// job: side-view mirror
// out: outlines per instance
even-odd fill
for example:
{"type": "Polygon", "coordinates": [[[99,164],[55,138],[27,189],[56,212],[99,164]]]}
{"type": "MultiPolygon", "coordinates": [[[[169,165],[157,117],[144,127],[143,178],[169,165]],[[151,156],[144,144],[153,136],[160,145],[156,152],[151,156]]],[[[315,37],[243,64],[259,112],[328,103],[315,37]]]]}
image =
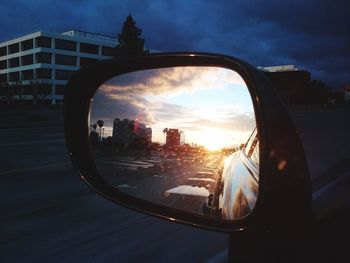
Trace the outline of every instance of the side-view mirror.
{"type": "Polygon", "coordinates": [[[283,222],[291,222],[288,232],[300,228],[311,209],[311,190],[308,168],[299,138],[287,112],[273,90],[269,81],[258,70],[241,60],[227,56],[198,53],[168,53],[123,59],[115,59],[99,62],[81,69],[68,83],[64,100],[64,120],[66,141],[71,159],[81,178],[93,189],[107,199],[142,212],[176,221],[210,229],[230,232],[250,228],[268,230],[283,222]]]}

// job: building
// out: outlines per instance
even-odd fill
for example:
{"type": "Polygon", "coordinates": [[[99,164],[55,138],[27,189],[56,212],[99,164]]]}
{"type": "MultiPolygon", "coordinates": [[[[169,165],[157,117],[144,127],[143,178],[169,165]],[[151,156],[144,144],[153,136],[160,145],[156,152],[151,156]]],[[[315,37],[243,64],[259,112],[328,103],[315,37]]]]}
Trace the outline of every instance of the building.
{"type": "Polygon", "coordinates": [[[265,73],[265,74],[270,80],[274,86],[277,92],[282,99],[286,104],[302,104],[310,99],[307,98],[310,96],[310,88],[311,74],[304,70],[299,69],[293,65],[281,65],[283,66],[262,67],[258,67],[258,69],[265,73]]]}
{"type": "Polygon", "coordinates": [[[54,104],[62,102],[64,91],[64,86],[73,73],[81,67],[93,62],[110,58],[114,56],[114,48],[117,44],[117,39],[106,36],[74,30],[61,33],[53,33],[40,31],[0,43],[0,98],[2,101],[15,100],[29,101],[34,103],[39,100],[54,104]]]}
{"type": "Polygon", "coordinates": [[[179,146],[182,142],[184,143],[183,139],[182,141],[181,139],[182,135],[181,137],[182,132],[177,129],[167,129],[166,134],[166,146],[171,147],[179,146]]]}
{"type": "Polygon", "coordinates": [[[262,67],[258,67],[258,69],[265,73],[265,74],[270,80],[274,86],[277,92],[284,102],[289,105],[292,104],[322,104],[327,103],[328,99],[328,89],[325,84],[321,81],[315,80],[311,80],[311,76],[310,72],[303,70],[299,69],[293,65],[281,65],[283,66],[262,67]]]}
{"type": "Polygon", "coordinates": [[[151,144],[152,134],[152,129],[148,127],[144,124],[134,120],[122,119],[124,120],[115,119],[113,123],[113,128],[112,139],[114,143],[121,145],[128,146],[138,144],[146,145],[151,144]]]}
{"type": "Polygon", "coordinates": [[[270,72],[284,72],[297,71],[301,71],[298,68],[293,65],[280,65],[278,66],[261,67],[258,67],[258,69],[263,71],[270,72]]]}
{"type": "Polygon", "coordinates": [[[345,103],[350,104],[350,84],[346,84],[348,85],[345,85],[344,90],[344,99],[345,103]]]}

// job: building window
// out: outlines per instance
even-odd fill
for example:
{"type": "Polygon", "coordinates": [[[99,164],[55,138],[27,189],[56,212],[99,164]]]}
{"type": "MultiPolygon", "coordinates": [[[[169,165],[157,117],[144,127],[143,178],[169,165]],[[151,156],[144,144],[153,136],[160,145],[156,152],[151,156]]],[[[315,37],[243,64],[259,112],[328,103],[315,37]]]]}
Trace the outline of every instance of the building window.
{"type": "Polygon", "coordinates": [[[116,52],[115,54],[115,49],[111,47],[102,46],[102,55],[107,56],[115,56],[116,52]]]}
{"type": "Polygon", "coordinates": [[[37,97],[37,99],[43,100],[46,96],[44,95],[51,95],[51,85],[35,84],[34,83],[31,87],[31,94],[32,94],[37,97]]]}
{"type": "Polygon", "coordinates": [[[51,79],[52,74],[52,70],[51,69],[43,68],[38,68],[40,69],[36,69],[36,78],[39,79],[51,79]]]}
{"type": "Polygon", "coordinates": [[[7,82],[7,74],[0,74],[0,82],[7,82]]]}
{"type": "Polygon", "coordinates": [[[24,70],[26,71],[22,71],[22,80],[30,80],[34,79],[34,71],[32,70],[24,70]]]}
{"type": "Polygon", "coordinates": [[[75,72],[76,71],[66,70],[56,70],[56,79],[59,80],[66,80],[70,79],[70,78],[75,72]]]}
{"type": "Polygon", "coordinates": [[[7,69],[7,60],[1,60],[0,63],[0,70],[5,69],[7,69]]]}
{"type": "Polygon", "coordinates": [[[22,66],[26,65],[30,65],[33,64],[33,54],[28,54],[30,55],[22,56],[21,59],[21,64],[22,66]]]}
{"type": "Polygon", "coordinates": [[[33,39],[31,39],[21,42],[21,50],[23,51],[33,49],[33,39]]]}
{"type": "Polygon", "coordinates": [[[56,95],[64,95],[65,86],[63,85],[56,85],[56,95]]]}
{"type": "Polygon", "coordinates": [[[73,51],[76,51],[76,42],[72,41],[65,40],[59,39],[55,39],[55,48],[58,49],[73,51]]]}
{"type": "Polygon", "coordinates": [[[8,46],[9,50],[8,49],[9,53],[10,54],[11,54],[19,52],[19,43],[16,43],[8,46]]]}
{"type": "Polygon", "coordinates": [[[12,58],[8,60],[9,66],[9,68],[19,67],[19,57],[14,57],[16,58],[12,58]]]}
{"type": "Polygon", "coordinates": [[[41,52],[39,53],[34,54],[36,55],[36,63],[42,63],[51,64],[52,59],[51,58],[51,53],[41,52]]]}
{"type": "Polygon", "coordinates": [[[80,66],[82,67],[87,65],[88,64],[98,61],[98,59],[88,58],[84,57],[80,57],[80,66]]]}
{"type": "Polygon", "coordinates": [[[18,81],[20,80],[20,76],[19,72],[12,72],[10,73],[9,74],[9,81],[18,81]]]}
{"type": "Polygon", "coordinates": [[[98,54],[98,46],[96,45],[84,43],[80,43],[80,52],[85,53],[94,54],[98,54]]]}
{"type": "Polygon", "coordinates": [[[63,65],[67,65],[76,66],[76,57],[74,56],[64,55],[56,54],[55,57],[55,63],[58,64],[63,65]]]}
{"type": "Polygon", "coordinates": [[[6,56],[7,54],[7,47],[5,46],[6,47],[1,47],[0,50],[0,56],[6,56]]]}
{"type": "Polygon", "coordinates": [[[35,39],[36,45],[36,47],[40,47],[51,48],[51,38],[47,37],[44,37],[40,36],[42,37],[38,37],[35,39]]]}

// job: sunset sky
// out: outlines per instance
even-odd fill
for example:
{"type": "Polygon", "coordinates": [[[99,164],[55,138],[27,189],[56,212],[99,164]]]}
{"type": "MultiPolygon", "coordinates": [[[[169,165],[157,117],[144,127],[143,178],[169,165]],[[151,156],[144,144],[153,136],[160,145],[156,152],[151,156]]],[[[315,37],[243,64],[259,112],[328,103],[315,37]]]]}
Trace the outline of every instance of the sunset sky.
{"type": "Polygon", "coordinates": [[[204,146],[211,150],[215,150],[224,147],[238,145],[246,140],[255,125],[253,108],[249,92],[242,78],[233,71],[221,68],[207,67],[177,67],[143,71],[127,74],[112,79],[103,84],[94,98],[91,114],[91,121],[94,122],[98,119],[103,119],[105,123],[106,135],[111,131],[112,123],[115,118],[136,120],[152,128],[152,141],[164,143],[165,139],[163,128],[173,128],[183,130],[187,143],[193,143],[204,146]]]}

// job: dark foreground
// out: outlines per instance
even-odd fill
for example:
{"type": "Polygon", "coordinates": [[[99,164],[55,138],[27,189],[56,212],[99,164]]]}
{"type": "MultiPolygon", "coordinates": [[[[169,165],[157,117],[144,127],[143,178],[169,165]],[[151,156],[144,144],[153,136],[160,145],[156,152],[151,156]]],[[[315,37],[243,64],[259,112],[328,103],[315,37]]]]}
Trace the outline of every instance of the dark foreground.
{"type": "Polygon", "coordinates": [[[147,261],[158,262],[202,262],[217,257],[222,260],[226,256],[227,235],[198,229],[178,224],[172,224],[163,220],[141,214],[116,205],[104,199],[96,194],[85,185],[76,174],[67,157],[63,137],[62,127],[45,127],[47,128],[9,129],[0,131],[2,153],[0,175],[1,182],[0,187],[1,213],[0,222],[0,262],[71,262],[88,261],[141,262],[147,261]]]}
{"type": "MultiPolygon", "coordinates": [[[[1,148],[0,169],[0,262],[103,262],[226,262],[228,235],[172,223],[132,211],[105,200],[90,190],[80,179],[74,171],[67,157],[61,126],[0,129],[0,144],[1,148]]],[[[333,227],[338,224],[347,225],[349,216],[341,208],[348,207],[350,198],[350,169],[348,159],[350,155],[350,108],[318,109],[292,111],[303,140],[314,182],[314,206],[317,213],[321,216],[340,211],[344,215],[336,222],[329,220],[326,226],[331,232],[340,230],[333,227]]],[[[339,234],[346,234],[348,229],[343,229],[339,234]]]]}

